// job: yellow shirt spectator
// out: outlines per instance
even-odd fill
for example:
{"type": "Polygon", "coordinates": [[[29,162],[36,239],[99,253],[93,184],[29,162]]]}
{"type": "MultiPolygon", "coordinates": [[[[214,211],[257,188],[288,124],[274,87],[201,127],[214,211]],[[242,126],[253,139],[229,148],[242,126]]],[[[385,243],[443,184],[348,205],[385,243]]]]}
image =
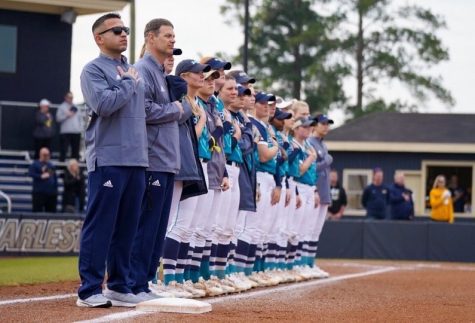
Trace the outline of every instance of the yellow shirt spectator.
{"type": "Polygon", "coordinates": [[[430,204],[432,209],[431,214],[431,219],[438,221],[445,221],[450,223],[454,223],[454,216],[452,199],[450,191],[445,187],[445,177],[442,175],[438,175],[435,180],[433,188],[430,193],[430,204]]]}

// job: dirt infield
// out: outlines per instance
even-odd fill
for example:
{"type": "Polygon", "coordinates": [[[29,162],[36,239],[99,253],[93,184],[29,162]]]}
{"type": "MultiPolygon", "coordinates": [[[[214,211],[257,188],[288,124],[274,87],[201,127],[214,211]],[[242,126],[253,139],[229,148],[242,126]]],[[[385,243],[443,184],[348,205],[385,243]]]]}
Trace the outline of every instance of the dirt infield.
{"type": "Polygon", "coordinates": [[[344,321],[361,322],[401,321],[406,322],[475,322],[475,265],[471,264],[361,261],[337,260],[321,260],[320,266],[331,273],[331,278],[295,284],[281,285],[275,288],[259,289],[245,293],[209,299],[213,306],[213,312],[199,315],[171,314],[159,313],[145,314],[129,309],[118,308],[104,309],[85,309],[76,307],[74,294],[77,287],[78,282],[0,288],[0,317],[2,322],[67,322],[89,320],[108,322],[114,320],[125,322],[273,322],[277,321],[288,322],[344,321]],[[31,301],[32,298],[55,296],[63,298],[31,301]]]}

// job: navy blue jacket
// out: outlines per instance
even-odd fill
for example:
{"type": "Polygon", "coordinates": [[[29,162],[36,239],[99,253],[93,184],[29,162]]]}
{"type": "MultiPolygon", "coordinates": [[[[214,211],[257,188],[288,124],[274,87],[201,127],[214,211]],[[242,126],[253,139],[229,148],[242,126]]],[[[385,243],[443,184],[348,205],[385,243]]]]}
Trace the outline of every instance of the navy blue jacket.
{"type": "Polygon", "coordinates": [[[402,186],[395,183],[390,186],[389,191],[389,201],[391,208],[390,214],[392,219],[403,220],[408,220],[414,217],[414,207],[412,197],[412,191],[402,186]],[[404,192],[410,196],[410,200],[406,201],[403,196],[404,192]]]}
{"type": "Polygon", "coordinates": [[[51,195],[57,195],[57,178],[53,164],[50,162],[40,162],[39,160],[35,160],[29,167],[29,174],[33,179],[33,190],[32,188],[33,193],[41,193],[51,195]],[[41,176],[45,172],[50,172],[50,177],[46,179],[42,179],[41,176]]]}
{"type": "Polygon", "coordinates": [[[183,189],[181,197],[181,200],[191,197],[205,194],[208,192],[203,170],[198,153],[198,141],[194,125],[192,119],[192,113],[190,104],[184,99],[182,103],[184,109],[184,113],[178,122],[180,154],[180,169],[178,173],[175,177],[175,180],[183,181],[183,189]]]}
{"type": "Polygon", "coordinates": [[[380,186],[376,186],[373,184],[371,184],[364,189],[362,197],[362,204],[367,211],[367,217],[372,218],[378,219],[382,219],[386,218],[387,212],[387,208],[389,200],[389,190],[384,184],[380,186]]]}
{"type": "Polygon", "coordinates": [[[257,183],[256,176],[256,171],[254,157],[254,146],[252,122],[245,123],[244,119],[240,111],[237,116],[241,124],[245,126],[240,128],[242,133],[241,138],[238,143],[241,150],[244,162],[240,166],[239,180],[240,194],[240,199],[239,210],[256,212],[256,187],[257,183]]]}

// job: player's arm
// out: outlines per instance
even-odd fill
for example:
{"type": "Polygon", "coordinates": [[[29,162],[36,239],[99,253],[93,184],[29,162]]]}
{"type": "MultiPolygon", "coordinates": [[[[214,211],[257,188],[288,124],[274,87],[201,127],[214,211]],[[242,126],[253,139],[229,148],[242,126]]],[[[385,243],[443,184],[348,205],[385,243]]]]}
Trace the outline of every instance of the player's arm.
{"type": "Polygon", "coordinates": [[[316,154],[313,149],[308,151],[308,155],[306,159],[301,163],[299,167],[299,171],[301,176],[307,172],[307,171],[312,165],[315,161],[317,157],[316,158],[316,154]]]}
{"type": "Polygon", "coordinates": [[[105,76],[101,70],[96,66],[92,64],[86,67],[83,71],[80,78],[82,91],[84,95],[85,100],[90,108],[99,116],[104,117],[108,117],[125,106],[130,100],[133,95],[134,95],[138,80],[138,76],[136,79],[136,71],[132,67],[122,75],[121,79],[114,85],[109,85],[105,76]]]}
{"type": "Polygon", "coordinates": [[[199,117],[198,121],[195,126],[195,129],[197,137],[198,138],[201,136],[204,128],[205,127],[207,118],[206,113],[202,107],[200,106],[198,106],[199,110],[199,117]]]}

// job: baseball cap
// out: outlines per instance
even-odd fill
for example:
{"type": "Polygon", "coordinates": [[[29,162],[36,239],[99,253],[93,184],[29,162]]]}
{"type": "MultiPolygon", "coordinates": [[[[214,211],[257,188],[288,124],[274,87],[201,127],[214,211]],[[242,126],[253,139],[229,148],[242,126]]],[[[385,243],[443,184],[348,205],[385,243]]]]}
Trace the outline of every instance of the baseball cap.
{"type": "Polygon", "coordinates": [[[256,82],[255,78],[252,78],[245,73],[244,71],[238,70],[235,70],[231,71],[227,74],[235,78],[236,82],[240,84],[251,83],[253,83],[252,84],[256,82]]]}
{"type": "Polygon", "coordinates": [[[225,70],[230,70],[232,66],[231,62],[221,60],[221,59],[215,57],[205,56],[207,57],[203,57],[200,61],[200,63],[210,65],[212,69],[217,70],[221,69],[221,68],[225,70]]]}
{"type": "Polygon", "coordinates": [[[238,96],[242,96],[245,95],[249,96],[252,95],[251,90],[247,88],[246,88],[239,84],[237,87],[238,91],[238,96]]]}
{"type": "Polygon", "coordinates": [[[220,72],[216,70],[212,69],[208,70],[210,71],[204,73],[204,78],[207,79],[212,76],[214,80],[215,79],[218,79],[220,76],[220,72]]]}
{"type": "Polygon", "coordinates": [[[313,119],[318,123],[322,123],[334,124],[334,122],[331,118],[330,120],[326,114],[317,114],[313,119]]]}
{"type": "Polygon", "coordinates": [[[276,109],[274,116],[273,115],[272,119],[283,120],[290,119],[292,116],[292,114],[288,112],[283,111],[279,109],[276,109]]]}
{"type": "MultiPolygon", "coordinates": [[[[315,120],[311,118],[300,118],[296,120],[292,128],[293,130],[298,128],[299,127],[308,127],[313,126],[316,124],[316,120],[315,120]]],[[[276,113],[279,111],[277,108],[276,113]]]]}
{"type": "Polygon", "coordinates": [[[272,102],[276,101],[275,95],[260,91],[255,94],[255,98],[256,102],[263,103],[268,102],[272,102]]]}
{"type": "Polygon", "coordinates": [[[174,48],[173,51],[173,55],[177,56],[178,55],[182,55],[182,50],[179,48],[174,48]]]}
{"type": "Polygon", "coordinates": [[[44,98],[39,102],[39,104],[40,106],[47,105],[49,106],[51,104],[50,101],[44,98]]]}
{"type": "Polygon", "coordinates": [[[210,71],[211,67],[210,66],[205,64],[201,64],[194,60],[190,59],[185,59],[178,64],[175,71],[175,75],[179,76],[183,73],[190,72],[197,73],[202,72],[206,72],[210,71]]]}
{"type": "Polygon", "coordinates": [[[276,96],[276,107],[279,109],[286,109],[290,107],[293,104],[294,100],[285,101],[282,97],[278,96],[276,96]]]}

